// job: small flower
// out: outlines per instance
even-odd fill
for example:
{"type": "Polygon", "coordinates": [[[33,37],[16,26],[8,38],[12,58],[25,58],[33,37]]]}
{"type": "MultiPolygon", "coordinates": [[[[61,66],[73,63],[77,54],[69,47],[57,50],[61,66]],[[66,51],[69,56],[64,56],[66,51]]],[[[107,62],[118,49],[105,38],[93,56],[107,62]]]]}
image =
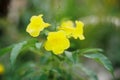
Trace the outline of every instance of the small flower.
{"type": "Polygon", "coordinates": [[[84,24],[80,21],[75,21],[76,25],[76,27],[74,31],[72,36],[76,39],[79,38],[80,40],[84,40],[85,38],[83,34],[83,28],[84,24]]]}
{"type": "Polygon", "coordinates": [[[61,30],[63,30],[66,34],[68,37],[74,37],[75,39],[79,38],[80,40],[84,40],[85,38],[83,34],[83,28],[84,24],[80,21],[75,21],[76,25],[75,23],[76,26],[74,28],[74,25],[72,21],[66,21],[64,22],[60,25],[58,29],[61,30]]]}
{"type": "Polygon", "coordinates": [[[45,28],[51,25],[49,23],[45,23],[42,18],[43,15],[42,14],[37,16],[32,16],[30,20],[30,22],[27,27],[26,31],[32,36],[35,37],[39,36],[40,32],[41,31],[45,28]]]}
{"type": "Polygon", "coordinates": [[[73,22],[69,20],[70,21],[65,21],[61,23],[61,25],[57,28],[60,30],[66,31],[65,32],[68,37],[70,37],[71,36],[74,30],[74,26],[73,22]]]}
{"type": "Polygon", "coordinates": [[[48,35],[47,40],[45,44],[45,49],[49,51],[52,50],[54,54],[59,55],[57,54],[62,54],[63,53],[65,49],[69,48],[70,44],[70,43],[65,34],[63,31],[58,31],[56,32],[50,32],[48,35]]]}
{"type": "Polygon", "coordinates": [[[0,75],[4,73],[4,67],[1,63],[0,66],[0,75]]]}

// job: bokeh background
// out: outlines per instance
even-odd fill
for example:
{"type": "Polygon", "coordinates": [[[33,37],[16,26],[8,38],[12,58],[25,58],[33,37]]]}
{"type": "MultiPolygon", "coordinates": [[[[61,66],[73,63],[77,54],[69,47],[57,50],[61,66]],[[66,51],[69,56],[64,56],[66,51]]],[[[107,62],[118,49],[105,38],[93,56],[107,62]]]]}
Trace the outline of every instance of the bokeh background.
{"type": "MultiPolygon", "coordinates": [[[[103,54],[107,56],[111,61],[113,65],[115,71],[114,72],[117,79],[118,80],[120,80],[120,0],[0,0],[0,49],[23,40],[27,39],[29,36],[26,32],[25,30],[31,16],[36,15],[43,14],[44,16],[45,21],[51,23],[53,26],[49,28],[49,30],[53,31],[62,20],[69,19],[75,21],[75,20],[79,20],[83,21],[85,25],[84,28],[84,33],[86,38],[84,41],[74,40],[74,44],[71,45],[71,49],[70,50],[80,49],[87,48],[100,48],[104,50],[103,54]]],[[[91,59],[86,61],[86,66],[89,66],[94,69],[97,73],[100,80],[111,80],[111,76],[109,72],[106,71],[103,67],[98,64],[94,63],[91,59]]],[[[10,62],[9,61],[9,54],[5,54],[5,55],[0,56],[0,63],[7,67],[8,68],[10,62]]],[[[30,60],[33,55],[28,55],[30,60]]]]}

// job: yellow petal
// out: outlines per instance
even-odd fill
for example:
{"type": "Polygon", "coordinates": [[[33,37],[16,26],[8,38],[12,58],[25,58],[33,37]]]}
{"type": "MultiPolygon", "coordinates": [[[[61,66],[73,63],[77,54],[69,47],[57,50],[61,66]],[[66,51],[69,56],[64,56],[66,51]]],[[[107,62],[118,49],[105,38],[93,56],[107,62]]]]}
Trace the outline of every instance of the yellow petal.
{"type": "Polygon", "coordinates": [[[84,26],[83,22],[79,21],[75,21],[76,25],[76,30],[79,34],[83,34],[83,26],[84,26]]]}
{"type": "Polygon", "coordinates": [[[30,20],[30,22],[27,27],[26,29],[26,33],[27,31],[31,36],[35,37],[39,36],[40,32],[41,31],[45,28],[51,25],[48,23],[46,23],[44,22],[42,17],[43,15],[42,14],[37,16],[32,16],[30,20]]]}
{"type": "Polygon", "coordinates": [[[70,21],[66,21],[62,22],[62,23],[59,27],[59,28],[57,29],[62,30],[67,34],[65,35],[70,36],[74,30],[74,26],[73,22],[69,20],[70,21]]]}
{"type": "Polygon", "coordinates": [[[85,39],[84,35],[80,35],[79,38],[80,40],[84,40],[85,39]]]}
{"type": "Polygon", "coordinates": [[[42,14],[37,16],[32,16],[30,20],[30,22],[34,22],[32,23],[36,22],[35,23],[43,22],[42,16],[44,16],[42,14]]]}
{"type": "Polygon", "coordinates": [[[55,32],[50,32],[48,35],[47,40],[45,44],[45,49],[49,51],[51,51],[49,50],[53,51],[54,54],[62,54],[65,49],[69,48],[70,44],[70,43],[65,34],[63,31],[59,31],[55,32]]]}
{"type": "Polygon", "coordinates": [[[45,46],[44,46],[47,51],[50,51],[52,49],[51,46],[52,48],[51,44],[52,46],[51,42],[47,41],[45,42],[45,46]]]}
{"type": "Polygon", "coordinates": [[[64,49],[54,49],[53,52],[54,54],[59,55],[63,53],[64,51],[64,49]]]}
{"type": "Polygon", "coordinates": [[[84,26],[83,22],[79,21],[75,21],[76,25],[75,29],[72,35],[75,39],[79,38],[80,40],[84,40],[85,38],[83,34],[83,26],[84,26]]]}

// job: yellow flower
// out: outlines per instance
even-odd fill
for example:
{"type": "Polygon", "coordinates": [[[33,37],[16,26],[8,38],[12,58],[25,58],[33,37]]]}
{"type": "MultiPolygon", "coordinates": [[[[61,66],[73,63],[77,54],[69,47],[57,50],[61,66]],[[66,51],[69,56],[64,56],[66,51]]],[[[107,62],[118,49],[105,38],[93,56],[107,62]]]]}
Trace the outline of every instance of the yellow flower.
{"type": "Polygon", "coordinates": [[[37,16],[32,16],[30,20],[30,22],[27,27],[26,31],[32,36],[35,37],[39,36],[40,32],[41,31],[45,28],[51,25],[49,24],[44,22],[42,18],[43,15],[42,14],[37,16]]]}
{"type": "Polygon", "coordinates": [[[74,28],[74,25],[72,21],[66,21],[64,22],[60,25],[58,29],[61,30],[62,30],[66,33],[68,37],[74,37],[75,39],[79,38],[80,40],[84,40],[85,38],[83,34],[83,28],[84,24],[80,21],[75,21],[76,25],[75,23],[76,26],[74,28]]]}
{"type": "Polygon", "coordinates": [[[55,32],[50,32],[48,35],[47,40],[45,44],[45,49],[49,51],[51,51],[52,50],[54,54],[59,55],[57,54],[62,54],[63,53],[65,49],[69,48],[70,44],[70,43],[65,34],[63,31],[59,31],[55,32]]]}
{"type": "Polygon", "coordinates": [[[79,38],[80,40],[84,40],[85,38],[83,34],[83,28],[84,24],[80,21],[75,21],[76,25],[76,27],[74,31],[72,36],[76,39],[79,38]]]}
{"type": "Polygon", "coordinates": [[[71,36],[74,30],[74,26],[73,22],[69,20],[70,21],[65,21],[61,23],[61,25],[57,28],[60,30],[66,31],[65,32],[68,37],[70,37],[71,36]]]}
{"type": "Polygon", "coordinates": [[[1,63],[0,66],[0,75],[4,73],[4,67],[1,63]]]}

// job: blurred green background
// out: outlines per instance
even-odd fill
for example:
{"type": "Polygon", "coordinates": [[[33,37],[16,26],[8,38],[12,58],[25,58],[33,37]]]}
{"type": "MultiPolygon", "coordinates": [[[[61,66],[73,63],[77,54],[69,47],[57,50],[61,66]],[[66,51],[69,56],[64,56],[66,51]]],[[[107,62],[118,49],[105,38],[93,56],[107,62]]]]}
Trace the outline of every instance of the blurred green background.
{"type": "MultiPolygon", "coordinates": [[[[83,21],[85,25],[84,28],[85,39],[84,41],[74,40],[70,40],[75,42],[72,44],[71,45],[70,50],[73,50],[87,48],[100,48],[104,50],[104,55],[105,55],[111,60],[114,67],[117,78],[120,80],[120,0],[0,0],[0,48],[3,48],[7,46],[18,42],[24,40],[28,39],[30,36],[26,32],[25,30],[31,16],[36,15],[43,14],[44,16],[42,17],[46,20],[45,21],[50,23],[54,26],[48,28],[52,31],[55,30],[62,20],[69,19],[75,21],[75,20],[79,20],[83,21]]],[[[0,63],[4,64],[5,66],[9,65],[9,54],[5,54],[7,55],[0,56],[0,63]]],[[[28,54],[23,56],[23,57],[29,55],[28,60],[32,60],[34,54],[28,54]]],[[[26,52],[29,53],[31,52],[26,52]]]]}

